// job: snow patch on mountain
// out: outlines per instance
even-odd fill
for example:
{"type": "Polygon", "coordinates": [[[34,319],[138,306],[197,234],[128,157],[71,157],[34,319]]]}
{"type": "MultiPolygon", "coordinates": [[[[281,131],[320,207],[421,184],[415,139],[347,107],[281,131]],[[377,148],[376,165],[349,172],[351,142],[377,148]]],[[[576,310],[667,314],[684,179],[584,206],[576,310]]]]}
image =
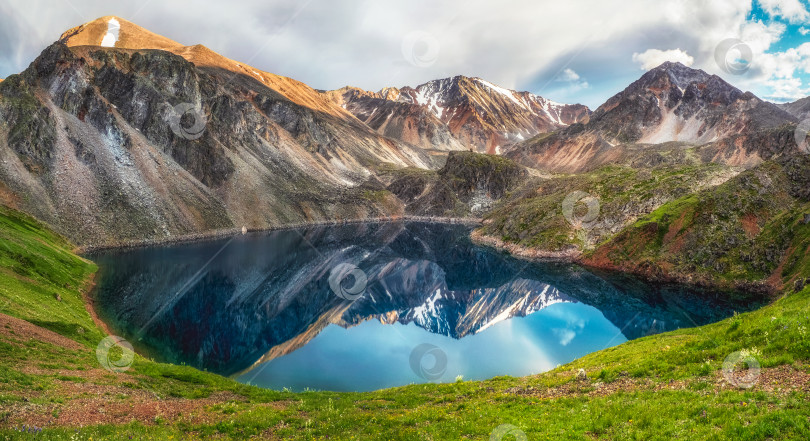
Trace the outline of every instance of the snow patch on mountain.
{"type": "Polygon", "coordinates": [[[424,325],[430,322],[429,318],[438,317],[436,303],[438,300],[442,299],[442,294],[440,289],[437,289],[432,296],[427,299],[423,304],[413,309],[411,316],[419,325],[424,325]]]}
{"type": "Polygon", "coordinates": [[[108,22],[108,28],[107,32],[103,38],[100,45],[103,47],[114,47],[117,42],[119,38],[120,30],[120,24],[117,19],[111,18],[108,22]]]}
{"type": "Polygon", "coordinates": [[[514,96],[513,91],[503,88],[481,79],[476,77],[476,81],[494,91],[504,96],[512,101],[516,104],[520,106],[524,106],[526,105],[517,100],[514,96]]]}
{"type": "Polygon", "coordinates": [[[348,104],[347,110],[378,132],[432,149],[471,149],[492,154],[499,154],[514,143],[521,142],[538,134],[556,130],[579,121],[591,113],[586,106],[560,104],[525,91],[519,92],[501,87],[480,78],[471,78],[460,76],[435,80],[413,87],[383,89],[378,92],[369,92],[354,88],[347,88],[326,92],[335,103],[348,104]],[[375,110],[379,107],[394,110],[395,127],[388,127],[388,121],[375,110]]]}
{"type": "Polygon", "coordinates": [[[564,106],[564,105],[539,97],[536,98],[542,101],[542,108],[544,112],[550,119],[556,123],[561,125],[565,125],[561,118],[561,112],[564,106]]]}
{"type": "Polygon", "coordinates": [[[438,118],[441,119],[445,109],[440,103],[444,102],[443,98],[447,91],[442,81],[430,82],[422,85],[417,88],[414,98],[417,104],[426,107],[428,111],[438,118]]]}
{"type": "MultiPolygon", "coordinates": [[[[479,333],[496,324],[511,318],[517,315],[526,316],[543,309],[553,304],[560,303],[566,303],[567,301],[559,296],[559,291],[549,285],[546,285],[540,293],[529,292],[504,309],[498,314],[486,322],[474,332],[479,333]],[[533,301],[529,302],[530,297],[533,301]]],[[[526,281],[522,279],[516,283],[525,283],[526,281]]]]}

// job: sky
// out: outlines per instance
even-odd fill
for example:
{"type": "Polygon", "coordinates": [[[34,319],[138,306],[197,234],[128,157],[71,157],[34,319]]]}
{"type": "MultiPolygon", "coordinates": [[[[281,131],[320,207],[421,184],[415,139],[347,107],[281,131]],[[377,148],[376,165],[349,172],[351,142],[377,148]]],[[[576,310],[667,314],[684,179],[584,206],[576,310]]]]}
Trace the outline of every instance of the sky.
{"type": "Polygon", "coordinates": [[[480,77],[504,87],[531,92],[559,102],[585,104],[594,109],[650,69],[665,61],[676,61],[718,75],[735,86],[774,102],[792,101],[810,94],[810,0],[396,0],[236,0],[209,2],[182,0],[140,0],[136,2],[111,0],[4,0],[0,5],[0,79],[21,71],[48,45],[57,40],[63,31],[105,15],[116,15],[186,45],[202,44],[232,59],[305,82],[316,89],[334,89],[349,85],[375,91],[387,86],[415,86],[430,80],[458,75],[480,77]]]}

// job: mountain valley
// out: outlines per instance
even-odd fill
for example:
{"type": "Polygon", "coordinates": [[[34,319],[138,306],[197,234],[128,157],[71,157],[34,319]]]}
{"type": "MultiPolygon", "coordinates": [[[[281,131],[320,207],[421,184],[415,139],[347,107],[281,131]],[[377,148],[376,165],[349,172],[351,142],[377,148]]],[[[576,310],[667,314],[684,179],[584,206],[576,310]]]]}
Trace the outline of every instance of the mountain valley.
{"type": "Polygon", "coordinates": [[[193,41],[187,46],[111,14],[69,29],[20,72],[0,80],[0,439],[247,439],[806,439],[810,431],[810,345],[806,338],[810,292],[810,96],[786,103],[769,102],[681,59],[657,63],[597,107],[554,102],[542,91],[515,91],[465,72],[440,72],[443,77],[413,86],[388,85],[375,92],[352,86],[327,91],[227,57],[193,41]],[[130,360],[123,345],[123,370],[100,348],[110,337],[130,344],[130,360]],[[313,370],[334,382],[295,383],[313,370]],[[413,356],[420,347],[433,357],[432,368],[413,356]],[[757,375],[750,386],[734,374],[757,375]],[[528,371],[508,371],[513,360],[528,371]],[[436,376],[444,356],[452,362],[436,376]]]}

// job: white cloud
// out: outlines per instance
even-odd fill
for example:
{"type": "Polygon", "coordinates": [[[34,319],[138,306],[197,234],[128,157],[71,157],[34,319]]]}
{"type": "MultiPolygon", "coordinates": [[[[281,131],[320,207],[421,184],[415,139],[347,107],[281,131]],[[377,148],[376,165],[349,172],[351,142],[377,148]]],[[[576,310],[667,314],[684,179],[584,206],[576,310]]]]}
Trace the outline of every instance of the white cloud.
{"type": "Polygon", "coordinates": [[[574,93],[580,90],[585,89],[590,87],[589,83],[578,74],[577,72],[570,68],[565,68],[555,77],[555,82],[566,84],[565,93],[574,93]]]}
{"type": "Polygon", "coordinates": [[[580,79],[580,75],[570,68],[566,68],[558,75],[557,80],[564,82],[575,82],[580,79]]]}
{"type": "Polygon", "coordinates": [[[803,3],[799,0],[757,0],[766,13],[775,18],[780,17],[785,19],[792,23],[806,23],[810,18],[810,14],[803,3]]]}
{"type": "Polygon", "coordinates": [[[756,60],[756,69],[752,80],[766,86],[767,90],[763,97],[777,101],[790,101],[807,96],[810,92],[810,88],[806,87],[798,76],[799,72],[810,73],[810,43],[805,43],[795,48],[791,48],[782,52],[761,54],[756,60]]]}
{"type": "Polygon", "coordinates": [[[663,51],[658,49],[649,49],[642,53],[635,53],[631,56],[633,61],[640,64],[642,70],[649,70],[658,66],[667,61],[675,62],[679,62],[687,66],[692,66],[694,63],[694,58],[680,49],[667,50],[663,51]]]}
{"type": "MultiPolygon", "coordinates": [[[[754,0],[658,0],[652,8],[649,0],[607,0],[599,2],[561,2],[557,0],[505,0],[497,5],[488,0],[391,0],[385,3],[362,0],[247,0],[232,3],[183,0],[151,3],[143,9],[138,2],[83,0],[55,3],[50,0],[6,0],[0,6],[0,78],[23,69],[66,29],[102,16],[115,14],[184,44],[202,44],[230,58],[325,89],[352,85],[376,91],[385,86],[415,85],[428,80],[461,74],[480,77],[505,87],[524,89],[563,102],[582,102],[594,108],[639,77],[635,62],[647,69],[667,60],[679,61],[721,76],[736,86],[762,95],[801,93],[803,85],[794,78],[803,71],[788,65],[799,54],[767,54],[788,29],[781,20],[749,21],[754,0]],[[714,61],[715,47],[726,38],[739,38],[750,46],[753,56],[750,71],[738,76],[726,74],[714,61]],[[435,63],[423,68],[409,64],[402,53],[402,38],[419,29],[430,33],[440,45],[435,63]]],[[[792,21],[805,16],[802,2],[763,0],[771,13],[792,21]]]]}
{"type": "MultiPolygon", "coordinates": [[[[695,59],[694,67],[719,75],[738,88],[751,91],[763,98],[780,101],[791,100],[806,96],[809,92],[799,77],[800,71],[807,72],[804,57],[797,48],[775,53],[770,52],[775,44],[783,38],[787,30],[787,24],[778,20],[748,20],[753,5],[751,0],[682,0],[678,5],[672,16],[672,23],[680,28],[683,34],[692,38],[692,46],[685,44],[695,59]],[[741,75],[732,75],[723,71],[714,60],[714,52],[720,42],[729,38],[737,38],[751,49],[750,69],[741,75]]],[[[789,20],[795,20],[806,15],[802,4],[799,9],[791,2],[769,1],[763,6],[765,10],[789,20]]]]}
{"type": "Polygon", "coordinates": [[[559,344],[562,346],[566,346],[578,335],[575,331],[568,329],[562,329],[556,328],[551,330],[559,339],[559,344]]]}
{"type": "Polygon", "coordinates": [[[810,34],[810,29],[809,29],[805,27],[800,27],[798,31],[801,35],[807,35],[809,32],[810,34]]]}
{"type": "MultiPolygon", "coordinates": [[[[518,88],[555,60],[568,56],[581,48],[610,44],[611,40],[664,19],[664,11],[646,6],[650,0],[625,0],[621,2],[561,2],[557,0],[508,0],[494,5],[490,0],[393,0],[385,2],[354,0],[300,2],[296,0],[249,0],[231,3],[183,0],[151,3],[144,9],[136,2],[99,2],[95,0],[74,0],[54,3],[43,0],[11,0],[15,11],[48,32],[49,37],[38,42],[43,49],[67,29],[100,16],[115,14],[184,44],[202,44],[229,57],[268,71],[293,77],[319,89],[338,88],[349,84],[373,90],[388,86],[415,85],[428,80],[461,74],[480,77],[509,88],[518,88]],[[427,67],[413,66],[402,56],[402,39],[417,29],[430,33],[440,45],[436,62],[427,67]]],[[[23,70],[28,63],[19,63],[16,68],[23,70]]],[[[28,61],[37,56],[34,51],[28,61]]]]}

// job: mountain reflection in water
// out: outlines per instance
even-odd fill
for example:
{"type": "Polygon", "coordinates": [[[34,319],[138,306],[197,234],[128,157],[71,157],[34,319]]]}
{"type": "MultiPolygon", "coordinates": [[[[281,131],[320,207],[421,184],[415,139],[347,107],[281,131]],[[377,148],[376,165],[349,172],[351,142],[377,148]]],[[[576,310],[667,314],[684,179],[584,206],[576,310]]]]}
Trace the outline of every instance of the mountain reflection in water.
{"type": "Polygon", "coordinates": [[[412,349],[425,342],[440,348],[447,357],[446,375],[434,381],[452,381],[457,374],[469,379],[538,373],[600,349],[650,334],[709,323],[760,305],[762,301],[739,293],[715,293],[678,285],[649,284],[620,273],[596,273],[571,264],[527,262],[469,242],[470,226],[420,223],[371,223],[277,231],[204,242],[101,252],[91,256],[101,267],[96,295],[98,313],[141,352],[162,362],[183,363],[265,387],[301,389],[368,390],[424,381],[408,364],[412,349]],[[356,265],[368,279],[363,294],[353,301],[338,297],[329,286],[330,272],[340,264],[356,265]]]}

